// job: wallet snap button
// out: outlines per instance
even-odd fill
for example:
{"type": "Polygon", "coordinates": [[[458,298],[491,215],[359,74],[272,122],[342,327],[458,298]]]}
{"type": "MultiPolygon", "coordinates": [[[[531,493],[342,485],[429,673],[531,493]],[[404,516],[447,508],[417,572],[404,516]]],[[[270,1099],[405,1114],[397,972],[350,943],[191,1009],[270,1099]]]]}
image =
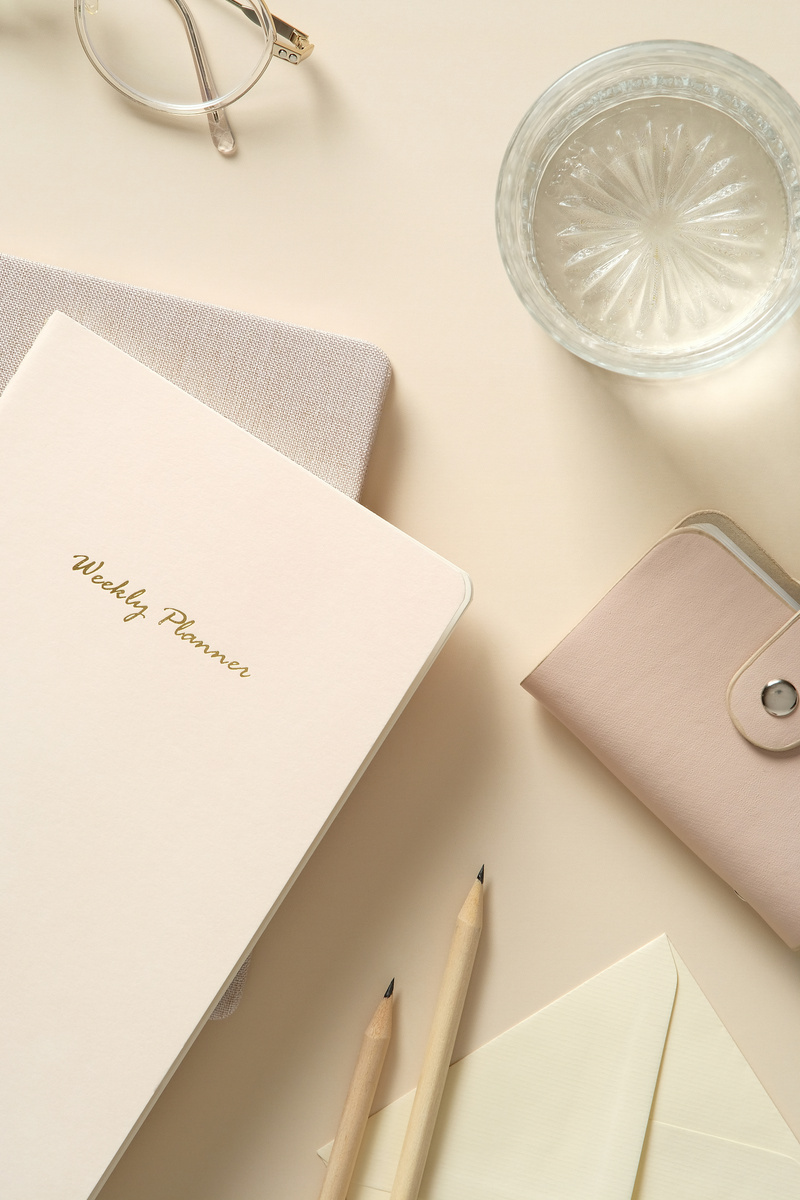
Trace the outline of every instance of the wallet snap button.
{"type": "Polygon", "coordinates": [[[776,717],[785,717],[794,711],[798,703],[798,693],[793,684],[785,680],[779,679],[768,682],[762,690],[761,695],[762,705],[769,714],[776,717]]]}

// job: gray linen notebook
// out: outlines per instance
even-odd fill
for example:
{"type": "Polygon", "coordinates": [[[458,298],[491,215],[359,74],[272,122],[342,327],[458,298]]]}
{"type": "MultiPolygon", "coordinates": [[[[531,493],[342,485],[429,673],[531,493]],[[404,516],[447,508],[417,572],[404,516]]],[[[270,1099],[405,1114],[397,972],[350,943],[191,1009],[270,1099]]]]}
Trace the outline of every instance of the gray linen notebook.
{"type": "MultiPolygon", "coordinates": [[[[2,392],[48,318],[57,309],[92,330],[224,416],[351,497],[358,498],[391,371],[388,359],[377,347],[364,342],[19,259],[0,255],[0,388],[2,392]]],[[[211,1016],[217,1020],[229,1016],[239,1004],[249,961],[241,968],[211,1016]]]]}

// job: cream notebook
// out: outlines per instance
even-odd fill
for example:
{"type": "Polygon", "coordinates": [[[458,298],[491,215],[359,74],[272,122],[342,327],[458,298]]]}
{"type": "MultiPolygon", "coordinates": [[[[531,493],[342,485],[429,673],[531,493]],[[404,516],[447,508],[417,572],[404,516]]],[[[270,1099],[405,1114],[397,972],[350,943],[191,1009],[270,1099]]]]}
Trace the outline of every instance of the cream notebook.
{"type": "Polygon", "coordinates": [[[83,1200],[94,1195],[446,638],[470,597],[464,573],[60,313],[53,315],[0,401],[0,554],[6,567],[0,599],[5,636],[0,721],[2,792],[2,959],[8,986],[1,1002],[4,1033],[0,1079],[5,1144],[0,1160],[0,1194],[6,1200],[83,1200]]]}
{"type": "MultiPolygon", "coordinates": [[[[66,314],[350,496],[358,497],[391,372],[387,357],[376,347],[363,341],[288,324],[254,315],[0,254],[0,391],[5,387],[48,318],[57,310],[66,314]]],[[[247,959],[210,1017],[220,1019],[231,1016],[240,1001],[248,966],[247,959]]]]}

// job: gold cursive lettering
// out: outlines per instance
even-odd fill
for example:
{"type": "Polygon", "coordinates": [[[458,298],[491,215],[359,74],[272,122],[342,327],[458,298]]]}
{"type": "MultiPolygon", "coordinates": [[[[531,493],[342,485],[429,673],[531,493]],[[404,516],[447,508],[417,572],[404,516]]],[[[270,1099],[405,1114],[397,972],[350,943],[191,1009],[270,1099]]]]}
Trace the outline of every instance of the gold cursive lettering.
{"type": "MultiPolygon", "coordinates": [[[[125,591],[130,585],[128,578],[118,584],[100,574],[104,566],[104,560],[91,560],[88,555],[74,554],[72,571],[81,573],[102,590],[122,601],[126,607],[133,610],[123,616],[123,622],[129,622],[139,617],[145,618],[149,605],[140,599],[146,595],[146,588],[141,588],[131,591],[125,591]]],[[[231,659],[192,632],[195,622],[183,610],[173,607],[164,607],[165,616],[158,622],[159,626],[166,624],[173,626],[173,633],[182,640],[202,651],[203,655],[215,660],[244,679],[250,677],[249,669],[238,661],[231,659]]]]}
{"type": "Polygon", "coordinates": [[[149,605],[139,603],[137,598],[145,594],[146,589],[140,589],[129,594],[125,599],[125,604],[129,606],[131,605],[135,607],[137,611],[126,615],[123,619],[126,623],[141,615],[143,618],[149,605]]]}
{"type": "Polygon", "coordinates": [[[250,677],[249,669],[235,660],[230,660],[220,651],[211,649],[211,645],[189,631],[195,623],[182,609],[165,607],[164,611],[167,615],[159,621],[158,625],[170,624],[174,626],[173,633],[182,640],[188,642],[196,648],[202,650],[204,655],[218,660],[221,665],[225,665],[228,669],[239,673],[242,678],[250,677]]]}
{"type": "Polygon", "coordinates": [[[80,560],[72,567],[72,571],[80,571],[86,575],[91,574],[93,570],[98,570],[105,565],[102,561],[98,563],[94,561],[89,561],[88,556],[82,555],[73,555],[73,558],[80,560]]]}
{"type": "Polygon", "coordinates": [[[119,584],[115,584],[111,581],[104,578],[99,572],[104,565],[104,561],[98,561],[90,560],[88,555],[73,555],[75,562],[71,569],[90,577],[90,581],[125,602],[126,606],[133,607],[136,611],[129,613],[123,617],[123,622],[129,622],[140,616],[144,619],[148,605],[140,602],[139,598],[145,594],[146,589],[142,588],[128,594],[123,590],[130,584],[128,579],[119,584]]]}

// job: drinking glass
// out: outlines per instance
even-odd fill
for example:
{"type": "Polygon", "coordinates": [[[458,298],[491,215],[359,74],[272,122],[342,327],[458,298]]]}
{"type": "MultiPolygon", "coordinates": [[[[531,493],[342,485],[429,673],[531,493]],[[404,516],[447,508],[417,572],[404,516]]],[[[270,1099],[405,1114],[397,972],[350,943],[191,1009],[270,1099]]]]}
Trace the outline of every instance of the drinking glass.
{"type": "Polygon", "coordinates": [[[501,168],[496,205],[498,239],[505,268],[522,302],[548,332],[577,355],[606,368],[641,377],[676,377],[724,364],[758,344],[792,314],[800,301],[800,108],[782,87],[760,69],[724,50],[687,42],[657,41],[616,48],[579,65],[551,86],[525,115],[510,143],[501,168]]]}

